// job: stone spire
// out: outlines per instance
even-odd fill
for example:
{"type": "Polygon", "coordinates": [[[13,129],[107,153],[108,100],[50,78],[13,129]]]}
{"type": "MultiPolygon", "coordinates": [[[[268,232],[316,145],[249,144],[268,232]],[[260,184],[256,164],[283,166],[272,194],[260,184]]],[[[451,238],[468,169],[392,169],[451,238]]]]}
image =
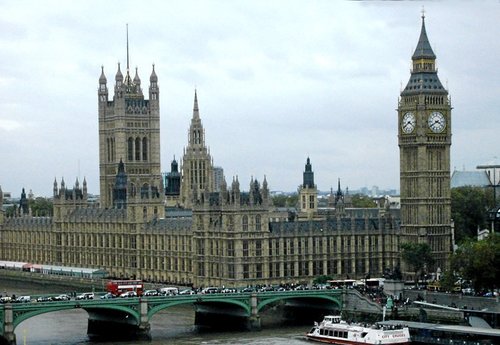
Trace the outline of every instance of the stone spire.
{"type": "Polygon", "coordinates": [[[308,157],[306,162],[304,174],[303,172],[303,186],[304,188],[308,187],[310,188],[314,188],[314,173],[312,170],[312,166],[310,162],[310,158],[308,157]]]}

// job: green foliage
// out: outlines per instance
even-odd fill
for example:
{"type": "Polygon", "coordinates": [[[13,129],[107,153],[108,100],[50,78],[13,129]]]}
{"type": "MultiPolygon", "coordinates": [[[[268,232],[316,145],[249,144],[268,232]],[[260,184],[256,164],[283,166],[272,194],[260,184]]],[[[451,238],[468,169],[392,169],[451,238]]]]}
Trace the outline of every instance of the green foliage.
{"type": "Polygon", "coordinates": [[[313,280],[313,284],[317,285],[322,284],[326,284],[328,280],[332,280],[333,278],[330,276],[324,275],[322,275],[317,277],[313,280]]]}
{"type": "Polygon", "coordinates": [[[457,282],[458,278],[453,272],[454,271],[448,270],[450,271],[445,271],[442,275],[440,281],[440,285],[443,290],[448,292],[452,292],[454,291],[455,283],[457,282]]]}
{"type": "Polygon", "coordinates": [[[455,224],[455,239],[457,243],[461,243],[466,240],[476,237],[478,227],[483,228],[487,226],[487,211],[492,205],[492,192],[486,192],[483,188],[471,187],[460,187],[451,189],[451,214],[455,224]]]}
{"type": "Polygon", "coordinates": [[[294,194],[286,195],[276,195],[272,197],[272,202],[275,207],[296,207],[298,200],[298,195],[299,194],[295,193],[294,194]]]}
{"type": "Polygon", "coordinates": [[[435,261],[432,255],[430,246],[426,243],[417,243],[410,242],[401,244],[401,255],[403,260],[416,274],[415,278],[418,280],[418,277],[423,276],[426,268],[428,268],[433,265],[435,261]]]}
{"type": "Polygon", "coordinates": [[[10,205],[12,206],[7,207],[5,211],[5,216],[10,217],[12,217],[17,214],[17,208],[19,208],[15,205],[10,205]]]}
{"type": "Polygon", "coordinates": [[[464,279],[471,280],[476,291],[483,289],[499,288],[500,270],[500,234],[493,233],[486,239],[479,241],[470,240],[463,243],[451,257],[451,267],[464,279]]]}
{"type": "Polygon", "coordinates": [[[53,203],[48,199],[41,197],[37,197],[36,199],[30,200],[29,201],[29,207],[31,208],[33,216],[51,216],[53,213],[53,203]]]}
{"type": "Polygon", "coordinates": [[[377,205],[375,201],[369,197],[365,195],[359,194],[353,194],[351,198],[353,207],[360,208],[373,208],[377,207],[377,205]]]}

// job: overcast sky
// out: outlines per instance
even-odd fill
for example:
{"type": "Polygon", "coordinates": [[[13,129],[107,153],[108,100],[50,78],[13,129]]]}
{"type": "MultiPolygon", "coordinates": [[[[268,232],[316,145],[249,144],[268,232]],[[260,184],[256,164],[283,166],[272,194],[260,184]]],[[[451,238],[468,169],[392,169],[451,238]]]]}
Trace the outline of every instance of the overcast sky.
{"type": "Polygon", "coordinates": [[[228,184],[236,174],[244,191],[252,176],[261,182],[265,174],[271,190],[294,191],[301,182],[306,158],[310,157],[318,188],[324,191],[336,186],[338,177],[351,190],[362,186],[399,189],[399,152],[397,142],[397,105],[400,92],[409,79],[411,58],[420,34],[422,5],[425,9],[428,38],[437,56],[438,76],[450,93],[453,108],[451,170],[473,170],[477,165],[488,163],[500,154],[500,1],[400,2],[280,1],[6,1],[0,0],[0,187],[18,197],[23,187],[37,195],[51,196],[54,178],[62,179],[71,187],[77,177],[87,179],[89,192],[99,194],[97,87],[102,65],[112,91],[118,62],[126,66],[126,22],[129,26],[130,66],[138,69],[146,95],[153,62],[159,79],[161,118],[161,149],[162,171],[168,171],[174,155],[178,161],[187,143],[195,87],[198,91],[200,112],[214,164],[223,167],[228,184]]]}

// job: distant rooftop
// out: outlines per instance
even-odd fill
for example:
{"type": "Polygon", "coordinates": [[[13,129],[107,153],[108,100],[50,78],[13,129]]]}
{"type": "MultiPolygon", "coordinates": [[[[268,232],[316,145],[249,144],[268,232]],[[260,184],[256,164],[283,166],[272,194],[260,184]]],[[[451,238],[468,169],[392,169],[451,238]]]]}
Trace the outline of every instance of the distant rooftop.
{"type": "Polygon", "coordinates": [[[459,171],[455,170],[452,175],[451,180],[451,188],[463,187],[467,186],[476,187],[486,187],[490,185],[490,182],[488,176],[485,171],[459,171]]]}

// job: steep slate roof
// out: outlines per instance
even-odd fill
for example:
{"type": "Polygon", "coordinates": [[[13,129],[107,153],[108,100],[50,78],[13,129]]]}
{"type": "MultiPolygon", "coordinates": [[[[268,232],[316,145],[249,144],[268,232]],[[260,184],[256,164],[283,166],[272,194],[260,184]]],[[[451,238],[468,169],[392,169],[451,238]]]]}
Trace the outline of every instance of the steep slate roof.
{"type": "Polygon", "coordinates": [[[451,188],[463,187],[467,186],[478,187],[485,187],[491,185],[487,175],[485,171],[457,171],[455,170],[452,175],[451,180],[451,188]]]}
{"type": "Polygon", "coordinates": [[[422,24],[421,31],[418,43],[414,53],[412,57],[413,60],[418,59],[424,58],[435,59],[436,57],[432,49],[427,36],[425,26],[425,18],[426,17],[422,16],[422,24]]]}

